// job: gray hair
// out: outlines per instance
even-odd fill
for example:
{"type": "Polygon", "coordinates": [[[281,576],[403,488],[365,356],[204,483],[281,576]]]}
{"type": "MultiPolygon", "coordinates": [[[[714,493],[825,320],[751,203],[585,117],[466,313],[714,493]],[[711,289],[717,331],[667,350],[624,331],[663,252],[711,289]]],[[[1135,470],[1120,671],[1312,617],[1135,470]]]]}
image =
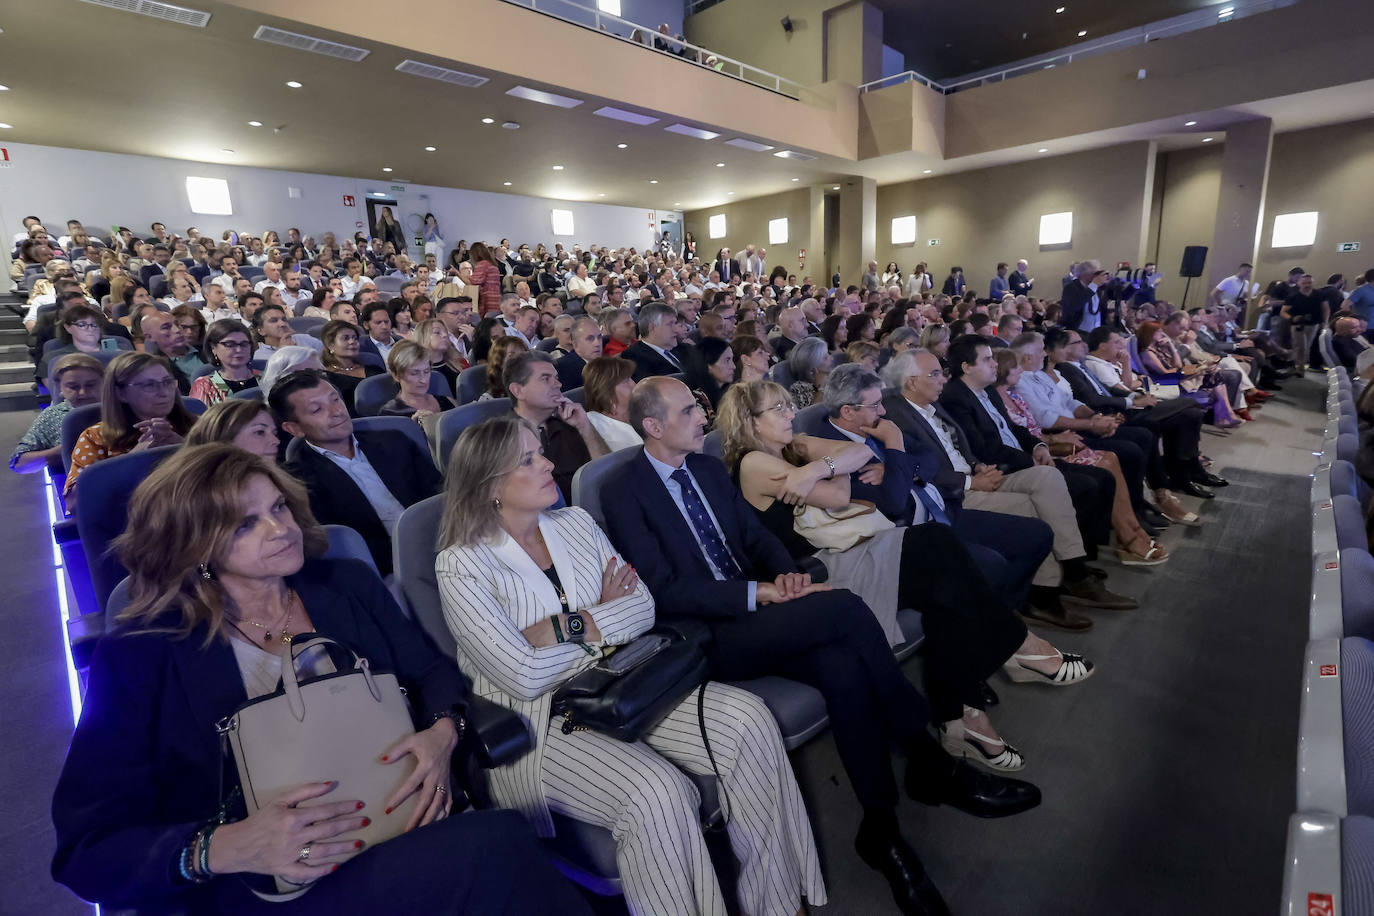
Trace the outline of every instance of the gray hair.
{"type": "Polygon", "coordinates": [[[860,404],[863,391],[875,387],[882,388],[882,382],[878,375],[869,371],[857,363],[846,363],[829,372],[823,392],[822,400],[830,417],[839,417],[843,406],[860,404]]]}
{"type": "Polygon", "coordinates": [[[554,318],[553,326],[556,331],[563,327],[571,330],[575,320],[573,316],[568,314],[560,314],[554,318]]]}
{"type": "Polygon", "coordinates": [[[919,343],[920,335],[915,329],[908,326],[902,326],[891,332],[887,339],[888,346],[893,348],[897,344],[905,342],[910,342],[914,344],[919,343]]]}
{"type": "Polygon", "coordinates": [[[676,317],[676,311],[673,307],[661,302],[650,302],[641,308],[638,320],[638,332],[641,337],[645,337],[653,330],[665,322],[671,317],[676,317]]]}
{"type": "Polygon", "coordinates": [[[916,362],[917,355],[930,352],[923,349],[914,349],[896,354],[888,361],[880,371],[881,380],[885,387],[893,389],[901,389],[905,382],[906,377],[918,374],[919,371],[916,362]]]}
{"type": "Polygon", "coordinates": [[[1027,331],[1020,334],[1010,342],[1009,347],[1012,350],[1019,356],[1023,354],[1027,350],[1042,342],[1044,338],[1040,333],[1033,331],[1027,331]]]}
{"type": "Polygon", "coordinates": [[[602,328],[605,333],[609,333],[611,326],[623,315],[627,315],[633,318],[633,312],[630,308],[622,306],[618,308],[602,311],[599,316],[602,328]]]}
{"type": "Polygon", "coordinates": [[[313,359],[316,368],[323,368],[319,361],[319,353],[308,347],[291,345],[282,347],[271,354],[267,361],[258,385],[265,402],[278,379],[309,364],[313,359]]]}
{"type": "Polygon", "coordinates": [[[810,381],[814,376],[816,371],[824,364],[829,352],[824,340],[816,337],[809,337],[800,341],[792,348],[787,357],[787,366],[795,381],[810,381]]]}

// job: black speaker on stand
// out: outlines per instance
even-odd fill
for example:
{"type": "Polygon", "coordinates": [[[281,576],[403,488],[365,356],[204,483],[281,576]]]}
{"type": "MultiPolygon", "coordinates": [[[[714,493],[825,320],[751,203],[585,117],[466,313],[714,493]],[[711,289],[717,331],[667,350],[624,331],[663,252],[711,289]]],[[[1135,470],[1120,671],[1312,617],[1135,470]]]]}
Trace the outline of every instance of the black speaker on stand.
{"type": "Polygon", "coordinates": [[[1188,294],[1192,278],[1202,276],[1208,250],[1208,246],[1185,246],[1180,271],[1180,275],[1188,278],[1185,287],[1181,308],[1186,311],[1188,294]]]}

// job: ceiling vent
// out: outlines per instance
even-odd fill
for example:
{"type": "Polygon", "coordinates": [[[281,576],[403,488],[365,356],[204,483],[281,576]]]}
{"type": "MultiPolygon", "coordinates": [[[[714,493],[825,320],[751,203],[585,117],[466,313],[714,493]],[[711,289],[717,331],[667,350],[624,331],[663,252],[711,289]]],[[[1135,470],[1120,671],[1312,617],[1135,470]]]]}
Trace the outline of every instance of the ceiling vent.
{"type": "Polygon", "coordinates": [[[204,28],[210,20],[211,14],[207,12],[149,0],[82,0],[91,4],[133,13],[193,27],[204,28]]]}
{"type": "Polygon", "coordinates": [[[772,153],[775,157],[799,161],[813,161],[818,157],[792,150],[785,149],[772,153]]]}
{"type": "Polygon", "coordinates": [[[258,40],[298,50],[306,51],[358,63],[370,54],[368,50],[263,25],[257,29],[253,37],[258,40]]]}
{"type": "Polygon", "coordinates": [[[489,78],[423,63],[418,61],[407,59],[395,67],[396,71],[429,79],[436,80],[468,88],[474,88],[479,87],[489,82],[489,78]]]}

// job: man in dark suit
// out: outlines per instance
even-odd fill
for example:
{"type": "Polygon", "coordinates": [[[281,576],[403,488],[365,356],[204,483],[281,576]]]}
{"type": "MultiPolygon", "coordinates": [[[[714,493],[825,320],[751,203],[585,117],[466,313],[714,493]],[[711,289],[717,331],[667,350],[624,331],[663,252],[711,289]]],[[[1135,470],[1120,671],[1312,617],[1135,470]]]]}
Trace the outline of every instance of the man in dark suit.
{"type": "Polygon", "coordinates": [[[285,432],[305,439],[285,468],[307,485],[312,511],[320,523],[347,525],[363,536],[381,576],[392,572],[391,532],[403,509],[438,492],[443,481],[429,454],[403,434],[387,431],[355,432],[344,401],[322,372],[313,369],[288,374],[274,385],[268,402],[285,432]]]}
{"type": "Polygon", "coordinates": [[[1110,279],[1110,273],[1102,269],[1098,261],[1090,260],[1076,264],[1074,279],[1063,287],[1060,304],[1062,309],[1060,321],[1062,327],[1087,333],[1103,324],[1103,304],[1099,296],[1099,288],[1110,279]]]}
{"type": "Polygon", "coordinates": [[[704,620],[714,638],[707,650],[712,677],[730,681],[775,674],[809,683],[825,695],[841,759],[865,813],[856,844],[860,856],[887,879],[903,913],[946,913],[946,909],[919,860],[900,835],[895,812],[899,791],[889,762],[892,742],[907,750],[906,791],[925,803],[943,802],[986,817],[1013,814],[1038,804],[1039,791],[1031,784],[978,772],[946,755],[925,730],[928,713],[924,698],[902,674],[871,611],[854,594],[815,584],[797,568],[784,546],[767,530],[717,460],[695,453],[701,448],[705,417],[689,389],[678,381],[657,376],[638,384],[629,404],[630,422],[645,439],[645,449],[601,484],[609,536],[656,598],[658,612],[666,619],[686,617],[704,620]]]}
{"type": "Polygon", "coordinates": [[[167,272],[167,267],[171,258],[171,250],[165,245],[159,244],[153,247],[154,263],[143,266],[140,272],[140,279],[143,285],[150,286],[152,279],[156,277],[164,277],[167,272]]]}
{"type": "Polygon", "coordinates": [[[1029,264],[1025,259],[1016,262],[1016,268],[1010,275],[1008,279],[1009,291],[1016,296],[1028,296],[1033,286],[1034,279],[1028,277],[1029,264]]]}
{"type": "Polygon", "coordinates": [[[1134,600],[1107,591],[1087,565],[1096,544],[1106,541],[1115,489],[1114,477],[1101,469],[1073,465],[1057,468],[1047,446],[1022,427],[1010,422],[999,395],[987,393],[996,380],[997,363],[986,343],[970,334],[953,341],[946,355],[954,379],[944,386],[938,400],[963,434],[973,453],[965,501],[976,499],[978,508],[1026,515],[1025,501],[1028,496],[1034,514],[1054,528],[1056,566],[1042,565],[1035,584],[1051,587],[1065,586],[1061,601],[1086,607],[1129,609],[1138,606],[1134,600]]]}
{"type": "Polygon", "coordinates": [[[673,350],[678,344],[678,316],[674,308],[661,302],[651,302],[640,310],[638,321],[639,340],[623,351],[621,356],[635,363],[633,379],[637,382],[649,377],[682,373],[685,368],[673,350]]]}
{"type": "Polygon", "coordinates": [[[963,295],[965,287],[965,280],[963,274],[962,267],[958,266],[954,266],[942,287],[942,293],[947,296],[958,297],[963,295]]]}
{"type": "Polygon", "coordinates": [[[730,249],[726,247],[721,249],[715,262],[713,268],[719,275],[720,282],[733,287],[739,283],[741,271],[737,262],[732,258],[730,249]]]}
{"type": "Polygon", "coordinates": [[[559,358],[554,365],[562,390],[567,391],[583,387],[583,370],[587,362],[602,356],[603,340],[600,324],[593,318],[583,316],[574,320],[571,331],[572,351],[559,358]]]}

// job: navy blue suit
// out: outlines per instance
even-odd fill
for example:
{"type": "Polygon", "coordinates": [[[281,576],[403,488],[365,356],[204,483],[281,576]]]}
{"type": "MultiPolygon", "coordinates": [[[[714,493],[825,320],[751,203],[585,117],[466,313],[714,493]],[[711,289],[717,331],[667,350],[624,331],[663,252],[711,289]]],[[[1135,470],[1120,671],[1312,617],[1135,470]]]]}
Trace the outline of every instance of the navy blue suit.
{"type": "MultiPolygon", "coordinates": [[[[534,884],[540,896],[526,891],[532,905],[546,913],[539,899],[566,901],[570,896],[538,853],[532,832],[509,812],[481,812],[472,824],[453,828],[474,815],[451,818],[373,847],[322,880],[307,895],[289,904],[263,904],[236,874],[195,886],[179,878],[176,861],[185,842],[219,809],[222,751],[215,725],[248,700],[232,647],[221,637],[206,644],[202,626],[183,639],[162,633],[120,631],[102,638],[93,659],[86,701],[52,802],[57,845],[52,876],[84,898],[119,908],[205,912],[258,912],[303,913],[357,911],[434,911],[465,888],[494,904],[534,884]],[[397,902],[390,894],[423,894],[418,910],[397,902]],[[530,868],[539,870],[552,882],[530,881],[530,868]],[[516,850],[534,858],[501,859],[516,850]],[[505,852],[487,855],[492,839],[505,852]],[[399,874],[414,889],[397,889],[399,874]]],[[[417,728],[427,727],[434,714],[465,704],[470,690],[455,661],[436,650],[416,625],[403,615],[379,578],[359,560],[312,560],[287,580],[306,609],[314,628],[370,661],[373,670],[395,672],[409,696],[417,728]]],[[[237,782],[235,766],[223,764],[226,796],[237,782]]],[[[246,816],[241,800],[228,816],[234,821],[246,816]]],[[[174,614],[159,623],[175,625],[174,614]]]]}
{"type": "Polygon", "coordinates": [[[902,673],[873,614],[861,600],[844,589],[821,592],[748,611],[748,581],[771,582],[778,574],[797,571],[795,562],[782,543],[764,526],[717,459],[698,454],[688,456],[685,465],[697,482],[699,494],[719,522],[722,537],[742,572],[738,579],[716,580],[690,527],[643,452],[607,476],[601,490],[609,537],[653,594],[660,614],[702,619],[714,637],[707,651],[714,679],[739,680],[776,675],[813,685],[825,696],[839,755],[864,810],[890,813],[897,803],[897,789],[890,762],[891,743],[905,746],[914,758],[930,759],[926,700],[902,673]]]}

